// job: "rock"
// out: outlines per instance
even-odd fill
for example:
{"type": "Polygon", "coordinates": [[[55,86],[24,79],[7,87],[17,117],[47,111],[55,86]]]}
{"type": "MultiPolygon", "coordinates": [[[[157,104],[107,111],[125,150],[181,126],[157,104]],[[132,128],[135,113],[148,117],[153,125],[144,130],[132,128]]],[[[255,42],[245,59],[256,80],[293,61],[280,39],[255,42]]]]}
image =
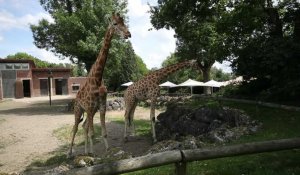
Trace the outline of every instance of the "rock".
{"type": "Polygon", "coordinates": [[[74,160],[74,165],[77,167],[86,167],[94,165],[94,163],[95,159],[93,157],[87,156],[77,156],[74,160]]]}
{"type": "MultiPolygon", "coordinates": [[[[207,107],[201,107],[197,109],[192,109],[178,105],[169,105],[164,113],[160,113],[157,117],[157,121],[155,125],[157,138],[158,141],[173,139],[180,140],[185,137],[190,135],[196,137],[209,140],[217,143],[222,142],[226,142],[231,140],[236,139],[243,135],[253,133],[257,131],[261,126],[258,122],[253,121],[243,112],[237,109],[223,108],[212,109],[207,107]]],[[[198,144],[193,144],[192,148],[196,148],[198,144]]]]}

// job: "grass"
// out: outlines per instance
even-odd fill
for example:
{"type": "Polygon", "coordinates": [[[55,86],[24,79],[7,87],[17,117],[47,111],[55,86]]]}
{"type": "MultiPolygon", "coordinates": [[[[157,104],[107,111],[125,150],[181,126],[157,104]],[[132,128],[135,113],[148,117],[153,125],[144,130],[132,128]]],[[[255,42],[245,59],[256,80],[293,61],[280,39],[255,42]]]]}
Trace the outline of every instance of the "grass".
{"type": "MultiPolygon", "coordinates": [[[[189,163],[187,169],[188,170],[187,174],[192,175],[242,175],[240,174],[249,175],[293,175],[300,174],[300,149],[295,149],[293,150],[281,151],[277,152],[265,153],[232,157],[215,159],[203,161],[198,161],[189,163]]],[[[263,128],[254,135],[249,135],[243,136],[240,139],[227,144],[235,144],[258,141],[287,138],[300,137],[300,112],[286,111],[286,110],[264,107],[260,107],[253,105],[231,102],[224,102],[222,105],[243,110],[246,113],[253,119],[258,120],[263,123],[263,128]]],[[[130,173],[126,173],[129,175],[147,175],[174,174],[174,165],[163,166],[130,173]]],[[[220,107],[216,101],[210,100],[193,101],[187,105],[195,108],[203,105],[215,108],[220,107]]]]}
{"type": "MultiPolygon", "coordinates": [[[[192,162],[188,164],[187,170],[189,175],[243,175],[293,175],[300,174],[300,150],[295,149],[284,151],[274,152],[240,156],[192,162]]],[[[300,136],[300,112],[295,112],[265,107],[259,107],[255,105],[231,102],[225,102],[221,105],[243,110],[247,114],[253,119],[257,120],[263,123],[263,128],[253,135],[247,135],[240,138],[240,139],[227,144],[235,144],[258,141],[287,138],[298,137],[300,136]]],[[[164,165],[166,166],[157,167],[129,173],[125,175],[163,175],[174,174],[174,165],[164,165]]],[[[136,134],[142,136],[147,136],[151,137],[150,126],[150,122],[147,120],[134,120],[136,127],[136,134]]],[[[47,160],[39,160],[34,163],[35,166],[47,166],[55,164],[60,164],[68,161],[63,154],[58,154],[47,160]]],[[[54,135],[60,139],[68,143],[71,131],[71,125],[67,125],[54,131],[54,135]]],[[[195,100],[187,104],[190,107],[196,108],[204,105],[212,108],[216,108],[220,107],[218,102],[211,100],[195,100]]],[[[110,121],[124,125],[123,116],[114,116],[110,118],[110,121]]],[[[76,137],[79,142],[83,143],[83,132],[82,127],[80,127],[76,137]]],[[[100,126],[95,125],[95,136],[100,136],[100,126]]]]}
{"type": "MultiPolygon", "coordinates": [[[[53,135],[59,139],[60,140],[66,143],[69,143],[71,138],[72,130],[72,126],[74,125],[65,125],[53,131],[53,135]]],[[[80,124],[78,127],[78,130],[76,134],[75,140],[75,144],[79,144],[80,145],[84,144],[84,131],[80,124]]],[[[101,136],[101,128],[99,125],[95,125],[94,123],[94,135],[96,142],[100,140],[101,136]]]]}

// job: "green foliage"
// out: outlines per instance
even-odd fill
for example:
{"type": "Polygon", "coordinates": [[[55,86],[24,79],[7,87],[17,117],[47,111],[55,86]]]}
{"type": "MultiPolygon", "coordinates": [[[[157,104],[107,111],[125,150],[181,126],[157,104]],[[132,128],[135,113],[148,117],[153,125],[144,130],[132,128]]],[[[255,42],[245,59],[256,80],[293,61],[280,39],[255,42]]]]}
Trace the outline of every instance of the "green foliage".
{"type": "Polygon", "coordinates": [[[193,0],[188,2],[175,0],[166,0],[162,1],[158,1],[158,6],[151,6],[150,12],[151,14],[151,22],[156,29],[165,28],[173,28],[175,31],[177,40],[176,43],[176,54],[182,59],[197,59],[200,70],[201,69],[204,81],[210,80],[210,71],[211,67],[216,60],[221,61],[225,59],[221,53],[226,52],[226,47],[224,47],[223,40],[224,36],[218,33],[216,29],[217,21],[220,17],[221,12],[224,11],[222,1],[201,1],[193,0]]]}
{"type": "MultiPolygon", "coordinates": [[[[185,68],[174,73],[167,78],[167,80],[178,84],[183,82],[190,78],[193,79],[200,81],[204,81],[204,79],[201,73],[194,73],[198,71],[194,69],[196,68],[185,68]]],[[[210,70],[210,72],[211,78],[217,81],[225,81],[229,80],[231,75],[229,73],[225,73],[220,69],[218,69],[214,67],[213,66],[210,70]]],[[[172,53],[171,55],[166,58],[167,59],[163,61],[162,66],[163,67],[165,67],[180,62],[180,58],[174,54],[172,53]]]]}
{"type": "MultiPolygon", "coordinates": [[[[300,31],[299,19],[300,15],[300,3],[295,0],[288,1],[286,0],[277,2],[269,0],[266,4],[265,1],[243,1],[232,3],[229,11],[224,12],[223,17],[219,22],[217,29],[226,36],[224,42],[230,50],[231,58],[234,58],[233,62],[234,70],[237,75],[243,75],[246,80],[254,78],[259,80],[249,82],[257,85],[257,82],[267,81],[270,85],[263,88],[260,86],[254,90],[258,96],[264,95],[268,99],[277,101],[288,100],[298,100],[300,95],[299,87],[300,83],[299,78],[300,74],[299,70],[300,66],[300,60],[298,59],[300,55],[300,45],[299,41],[300,31]]],[[[255,95],[250,93],[250,96],[255,95]]]]}
{"type": "MultiPolygon", "coordinates": [[[[63,57],[67,57],[74,63],[79,64],[74,73],[79,76],[85,75],[81,64],[84,64],[88,72],[95,61],[102,46],[105,33],[108,27],[110,17],[112,13],[116,11],[122,15],[126,14],[127,0],[109,0],[105,1],[101,0],[91,0],[79,1],[67,0],[69,1],[60,0],[56,1],[52,0],[40,0],[41,4],[47,12],[49,12],[55,22],[50,22],[44,19],[40,21],[38,25],[31,25],[31,29],[33,33],[34,41],[35,45],[39,48],[44,48],[51,51],[57,55],[63,57]]],[[[142,73],[144,71],[141,63],[140,63],[135,63],[142,60],[137,60],[133,49],[130,42],[118,37],[113,37],[107,61],[107,65],[104,74],[106,84],[110,90],[116,90],[119,85],[135,77],[134,73],[139,71],[140,65],[142,73]],[[135,65],[139,64],[139,68],[135,65]]]]}
{"type": "Polygon", "coordinates": [[[43,61],[33,56],[23,52],[19,52],[13,55],[9,55],[5,58],[7,59],[24,60],[33,60],[37,68],[47,68],[51,67],[49,68],[58,67],[66,67],[66,65],[60,64],[50,63],[46,61],[43,61]]]}

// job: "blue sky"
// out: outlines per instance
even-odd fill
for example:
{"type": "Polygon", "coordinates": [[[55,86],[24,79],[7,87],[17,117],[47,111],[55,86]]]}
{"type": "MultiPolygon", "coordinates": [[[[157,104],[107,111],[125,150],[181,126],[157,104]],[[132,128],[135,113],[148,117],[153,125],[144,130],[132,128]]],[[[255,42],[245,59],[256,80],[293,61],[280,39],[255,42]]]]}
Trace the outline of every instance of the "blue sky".
{"type": "MultiPolygon", "coordinates": [[[[29,27],[29,24],[37,24],[40,19],[44,18],[51,20],[50,14],[49,16],[39,4],[39,0],[0,0],[0,58],[3,58],[10,54],[14,54],[18,52],[25,52],[43,60],[51,62],[68,62],[68,59],[62,60],[55,56],[54,54],[43,49],[38,49],[33,43],[32,33],[29,27]]],[[[150,21],[150,14],[146,12],[149,11],[148,2],[152,5],[156,4],[156,0],[128,0],[129,29],[132,35],[131,41],[136,54],[142,57],[143,60],[149,69],[156,67],[160,67],[162,62],[173,52],[175,51],[175,44],[174,31],[165,29],[148,31],[148,29],[152,27],[150,21]]],[[[227,66],[216,63],[215,66],[222,69],[227,72],[231,70],[227,66]]]]}

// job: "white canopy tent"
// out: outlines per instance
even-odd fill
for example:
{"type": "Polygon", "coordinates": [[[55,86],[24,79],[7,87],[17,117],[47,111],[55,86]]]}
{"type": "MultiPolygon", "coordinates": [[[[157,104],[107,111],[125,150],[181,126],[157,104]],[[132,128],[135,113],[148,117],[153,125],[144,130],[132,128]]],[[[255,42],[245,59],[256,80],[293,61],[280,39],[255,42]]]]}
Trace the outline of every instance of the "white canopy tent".
{"type": "Polygon", "coordinates": [[[134,83],[130,81],[130,82],[125,83],[120,86],[129,86],[134,83]]]}
{"type": "Polygon", "coordinates": [[[168,87],[173,88],[171,87],[176,87],[177,85],[169,81],[166,82],[159,85],[161,87],[168,87]]]}
{"type": "Polygon", "coordinates": [[[222,82],[218,82],[214,80],[211,80],[203,84],[203,86],[214,87],[219,87],[224,86],[224,83],[222,82]]]}
{"type": "Polygon", "coordinates": [[[192,94],[194,85],[195,86],[202,86],[205,84],[203,82],[195,81],[197,80],[188,79],[188,80],[178,85],[179,86],[187,86],[191,88],[191,96],[192,94]]]}
{"type": "Polygon", "coordinates": [[[175,87],[177,87],[177,85],[169,81],[166,82],[159,85],[161,87],[167,87],[168,88],[168,92],[169,94],[169,89],[175,87]]]}

